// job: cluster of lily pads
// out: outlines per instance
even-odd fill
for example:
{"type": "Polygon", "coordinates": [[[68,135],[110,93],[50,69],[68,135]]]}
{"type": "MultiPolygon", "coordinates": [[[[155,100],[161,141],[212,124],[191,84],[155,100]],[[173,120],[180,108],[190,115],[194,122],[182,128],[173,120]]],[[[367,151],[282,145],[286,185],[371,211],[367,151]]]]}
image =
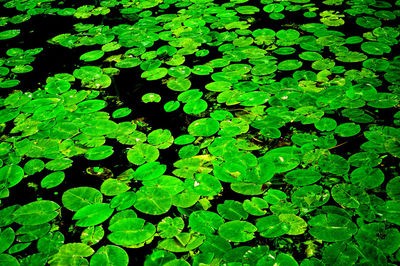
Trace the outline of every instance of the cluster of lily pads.
{"type": "Polygon", "coordinates": [[[110,0],[99,1],[1,0],[1,6],[14,16],[0,18],[0,242],[0,265],[242,265],[395,265],[400,263],[400,127],[400,77],[399,28],[400,1],[360,0],[263,0],[259,1],[235,0],[222,2],[209,0],[110,0]],[[22,87],[18,79],[25,79],[22,74],[41,67],[34,56],[55,46],[76,57],[77,62],[72,73],[43,73],[41,86],[22,87]],[[56,33],[39,48],[24,49],[13,46],[24,41],[25,32],[18,28],[36,16],[50,19],[70,17],[70,31],[56,33]],[[183,128],[160,128],[157,120],[137,117],[134,102],[150,106],[182,121],[183,128]],[[117,83],[121,75],[136,77],[130,84],[117,83]],[[83,186],[73,181],[97,177],[83,186]],[[176,161],[166,155],[176,153],[176,161]],[[140,93],[140,99],[129,98],[140,93]]]}

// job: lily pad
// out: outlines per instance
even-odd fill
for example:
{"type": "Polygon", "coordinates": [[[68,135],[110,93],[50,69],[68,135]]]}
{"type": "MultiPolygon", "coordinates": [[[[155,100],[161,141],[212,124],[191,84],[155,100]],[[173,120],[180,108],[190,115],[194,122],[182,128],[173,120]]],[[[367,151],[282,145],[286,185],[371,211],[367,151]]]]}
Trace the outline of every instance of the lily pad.
{"type": "Polygon", "coordinates": [[[9,30],[1,31],[0,34],[0,40],[4,40],[13,38],[19,35],[20,34],[20,30],[18,29],[11,29],[13,30],[9,30]]]}
{"type": "Polygon", "coordinates": [[[245,221],[230,221],[221,225],[218,230],[218,234],[222,237],[230,241],[235,242],[246,242],[252,240],[254,237],[254,231],[255,233],[257,231],[257,227],[250,223],[245,221]]]}
{"type": "Polygon", "coordinates": [[[211,118],[202,118],[197,120],[196,120],[189,125],[188,130],[189,134],[195,136],[201,136],[208,137],[218,132],[219,126],[219,122],[211,118]]]}
{"type": "Polygon", "coordinates": [[[96,204],[92,204],[85,206],[81,208],[76,212],[72,218],[74,220],[78,220],[76,223],[77,226],[84,227],[94,226],[102,223],[106,220],[112,215],[113,211],[113,209],[106,203],[94,203],[96,204]]]}
{"type": "Polygon", "coordinates": [[[346,240],[350,238],[355,234],[357,230],[357,226],[353,222],[347,218],[337,214],[330,213],[326,214],[320,214],[312,218],[308,223],[312,227],[309,229],[309,233],[316,238],[328,242],[337,242],[346,240]]]}
{"type": "Polygon", "coordinates": [[[139,218],[124,218],[110,225],[108,229],[112,232],[106,237],[113,243],[122,246],[130,246],[139,244],[146,241],[153,236],[156,231],[156,227],[152,224],[147,222],[143,219],[139,218]]]}
{"type": "Polygon", "coordinates": [[[46,223],[50,221],[56,217],[59,213],[58,211],[60,207],[57,203],[47,200],[42,200],[38,201],[35,201],[27,204],[21,207],[13,213],[14,221],[22,225],[38,225],[46,223]]]}

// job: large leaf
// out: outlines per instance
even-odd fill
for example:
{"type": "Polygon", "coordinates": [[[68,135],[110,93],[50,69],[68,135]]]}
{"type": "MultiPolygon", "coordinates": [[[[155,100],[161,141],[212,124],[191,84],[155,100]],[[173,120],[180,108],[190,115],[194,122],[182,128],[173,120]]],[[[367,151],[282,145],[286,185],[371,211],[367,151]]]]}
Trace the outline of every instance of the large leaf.
{"type": "Polygon", "coordinates": [[[106,220],[112,215],[113,211],[113,209],[106,203],[96,203],[94,204],[88,205],[81,208],[76,212],[72,218],[72,219],[77,220],[76,224],[77,226],[86,227],[92,226],[100,224],[106,220]]]}
{"type": "Polygon", "coordinates": [[[101,203],[103,201],[103,197],[101,193],[101,192],[96,189],[89,187],[76,187],[78,188],[73,188],[68,190],[63,194],[62,198],[62,202],[65,208],[66,208],[73,211],[77,211],[83,207],[93,204],[97,203],[101,203]]]}
{"type": "Polygon", "coordinates": [[[90,260],[90,264],[93,265],[105,265],[116,266],[118,265],[123,266],[127,266],[129,262],[129,257],[125,250],[120,247],[112,245],[107,245],[101,247],[97,250],[95,254],[93,254],[90,260]]]}
{"type": "Polygon", "coordinates": [[[257,227],[250,223],[245,221],[230,221],[226,223],[225,223],[220,226],[218,230],[218,234],[222,237],[233,242],[246,242],[252,240],[254,237],[254,232],[258,231],[257,230],[257,227]]]}
{"type": "Polygon", "coordinates": [[[357,231],[357,227],[352,221],[345,217],[337,214],[329,213],[327,214],[320,214],[312,218],[308,223],[312,227],[309,229],[309,233],[316,238],[322,240],[322,241],[333,242],[343,241],[351,238],[353,234],[357,231]]]}
{"type": "Polygon", "coordinates": [[[118,221],[109,226],[108,229],[112,232],[106,237],[113,243],[118,245],[127,246],[136,245],[146,241],[153,236],[156,231],[156,227],[151,223],[147,223],[144,219],[136,218],[126,218],[118,221]]]}
{"type": "Polygon", "coordinates": [[[57,203],[47,200],[41,200],[39,201],[35,201],[27,204],[21,207],[13,213],[14,221],[22,225],[37,225],[47,223],[53,219],[59,214],[58,209],[61,207],[57,203]]]}

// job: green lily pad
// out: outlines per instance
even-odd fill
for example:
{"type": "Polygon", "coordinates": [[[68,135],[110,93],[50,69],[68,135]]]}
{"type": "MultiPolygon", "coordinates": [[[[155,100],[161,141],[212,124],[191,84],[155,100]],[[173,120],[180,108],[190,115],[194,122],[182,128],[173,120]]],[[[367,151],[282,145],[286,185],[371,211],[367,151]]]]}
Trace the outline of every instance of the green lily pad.
{"type": "Polygon", "coordinates": [[[20,81],[15,79],[11,80],[5,80],[0,82],[0,88],[10,88],[15,87],[20,84],[20,81]]]}
{"type": "Polygon", "coordinates": [[[219,123],[215,120],[210,118],[202,118],[192,122],[188,127],[188,131],[190,135],[197,136],[201,136],[208,137],[218,132],[219,127],[219,123]]]}
{"type": "MultiPolygon", "coordinates": [[[[120,193],[111,200],[110,205],[111,208],[116,208],[117,211],[120,211],[125,210],[133,206],[133,205],[136,200],[136,194],[132,191],[128,191],[120,193]]],[[[115,194],[115,192],[111,193],[114,194],[115,194]]]]}
{"type": "Polygon", "coordinates": [[[231,200],[225,200],[223,204],[218,204],[217,209],[218,213],[224,218],[230,220],[236,220],[247,219],[248,215],[248,214],[244,209],[241,203],[237,201],[231,200]]]}
{"type": "Polygon", "coordinates": [[[147,163],[142,165],[137,168],[132,176],[133,179],[141,180],[145,181],[147,180],[151,180],[159,177],[164,174],[167,168],[167,166],[158,162],[149,162],[147,163]]]}
{"type": "Polygon", "coordinates": [[[57,81],[53,81],[46,84],[45,89],[46,89],[48,93],[55,94],[61,94],[69,90],[72,84],[65,80],[55,80],[57,81]]]}
{"type": "Polygon", "coordinates": [[[362,204],[368,204],[370,201],[368,194],[363,190],[357,186],[355,185],[342,183],[334,186],[331,191],[332,196],[334,200],[342,206],[349,208],[357,208],[362,204]]]}
{"type": "Polygon", "coordinates": [[[130,188],[125,182],[118,179],[111,178],[107,178],[102,184],[100,188],[100,192],[101,191],[103,195],[110,196],[114,196],[120,194],[129,190],[130,188]]]}
{"type": "Polygon", "coordinates": [[[162,241],[158,244],[157,248],[162,249],[164,249],[173,252],[187,252],[194,249],[198,247],[204,242],[206,236],[184,232],[178,235],[173,239],[166,239],[162,241]]]}
{"type": "Polygon", "coordinates": [[[365,167],[361,167],[356,169],[351,173],[350,177],[351,183],[359,186],[366,189],[371,189],[379,186],[383,183],[384,179],[384,173],[379,168],[365,167]]]}
{"type": "Polygon", "coordinates": [[[350,167],[348,161],[342,157],[338,155],[334,154],[330,154],[322,157],[318,160],[318,164],[321,169],[326,172],[332,173],[338,175],[342,175],[346,174],[349,170],[350,167]]]}
{"type": "Polygon", "coordinates": [[[365,52],[372,55],[382,55],[385,53],[390,53],[391,49],[388,45],[383,43],[377,42],[363,42],[361,45],[361,49],[365,52]]]}
{"type": "Polygon", "coordinates": [[[90,263],[92,265],[114,265],[127,266],[129,263],[129,257],[125,250],[120,247],[112,245],[107,245],[99,248],[96,252],[96,253],[91,256],[90,263]]]}
{"type": "Polygon", "coordinates": [[[155,93],[147,93],[142,96],[142,101],[145,103],[149,103],[154,102],[156,103],[161,101],[161,96],[159,94],[155,93]]]}
{"type": "Polygon", "coordinates": [[[361,131],[361,129],[359,125],[354,123],[345,123],[341,124],[335,128],[335,133],[342,137],[349,137],[353,136],[357,134],[361,131]]]}
{"type": "Polygon", "coordinates": [[[160,215],[166,213],[170,208],[172,204],[172,199],[170,194],[168,191],[154,187],[150,187],[140,190],[136,193],[137,197],[134,207],[138,210],[144,213],[152,215],[160,215]]]}
{"type": "Polygon", "coordinates": [[[92,113],[98,111],[106,107],[108,103],[102,100],[95,99],[93,100],[87,100],[77,104],[78,109],[74,112],[81,114],[83,114],[92,113]]]}
{"type": "Polygon", "coordinates": [[[355,245],[351,244],[347,244],[346,242],[339,242],[330,245],[326,247],[323,253],[323,258],[324,262],[328,263],[331,265],[350,265],[355,263],[358,259],[358,253],[356,248],[355,245]]]}
{"type": "Polygon", "coordinates": [[[79,59],[84,61],[87,62],[95,61],[99,59],[105,55],[104,51],[100,50],[94,50],[85,53],[81,55],[79,59]]]}
{"type": "Polygon", "coordinates": [[[101,192],[96,189],[89,187],[75,187],[77,188],[73,188],[69,189],[63,193],[62,198],[62,202],[65,208],[66,208],[72,211],[77,211],[82,208],[89,205],[93,204],[100,203],[103,201],[103,197],[101,192]]]}
{"type": "Polygon", "coordinates": [[[169,79],[167,83],[167,87],[172,90],[175,91],[185,91],[187,90],[191,87],[191,83],[189,79],[181,78],[178,78],[174,79],[169,79]]]}
{"type": "Polygon", "coordinates": [[[207,110],[208,105],[207,102],[202,99],[196,99],[198,100],[191,101],[185,104],[183,108],[183,111],[188,114],[189,114],[197,115],[207,110]]]}
{"type": "Polygon", "coordinates": [[[337,214],[330,213],[326,214],[320,214],[311,218],[308,223],[311,227],[308,232],[314,237],[323,241],[330,242],[337,242],[346,240],[350,238],[355,234],[357,230],[357,226],[353,222],[347,218],[337,214]]]}
{"type": "Polygon", "coordinates": [[[304,186],[312,184],[316,182],[322,178],[322,175],[318,172],[314,171],[310,169],[297,169],[289,172],[285,175],[285,180],[286,182],[295,186],[304,186]]]}
{"type": "Polygon", "coordinates": [[[127,156],[128,160],[132,163],[137,165],[141,165],[145,163],[146,162],[152,162],[156,160],[159,156],[159,150],[155,147],[151,145],[143,143],[142,143],[135,145],[133,148],[128,151],[127,156]]]}
{"type": "Polygon", "coordinates": [[[291,198],[293,203],[297,206],[301,208],[304,212],[310,211],[327,203],[330,198],[330,194],[328,189],[323,189],[323,187],[318,185],[312,185],[308,186],[302,187],[298,189],[293,193],[291,198]]]}
{"type": "Polygon", "coordinates": [[[256,225],[257,228],[260,233],[261,236],[268,238],[278,237],[285,234],[290,230],[290,226],[279,219],[279,217],[275,215],[269,215],[271,216],[266,216],[261,218],[257,220],[256,225]]]}
{"type": "Polygon", "coordinates": [[[76,78],[80,79],[84,79],[95,80],[101,78],[102,74],[103,76],[103,71],[100,67],[94,66],[84,66],[73,71],[73,76],[76,78]]]}
{"type": "Polygon", "coordinates": [[[40,184],[42,188],[44,188],[48,189],[53,188],[61,184],[65,178],[65,173],[61,171],[57,171],[49,174],[43,178],[40,184]]]}
{"type": "Polygon", "coordinates": [[[320,130],[321,131],[331,131],[335,129],[337,125],[337,123],[334,119],[325,117],[322,117],[320,120],[314,123],[316,129],[320,130]]]}
{"type": "Polygon", "coordinates": [[[297,60],[291,59],[287,60],[286,60],[279,63],[277,67],[278,67],[279,70],[288,71],[290,71],[298,69],[302,66],[302,62],[297,60]]]}
{"type": "Polygon", "coordinates": [[[24,169],[17,165],[7,165],[0,168],[0,184],[6,184],[8,188],[10,188],[16,185],[23,179],[24,175],[24,169]]]}
{"type": "Polygon", "coordinates": [[[173,140],[173,138],[171,132],[167,129],[156,129],[158,130],[154,130],[148,134],[147,139],[148,143],[151,145],[155,146],[160,149],[164,149],[168,147],[172,144],[173,140]]]}
{"type": "Polygon", "coordinates": [[[59,248],[57,253],[56,253],[48,263],[57,265],[65,263],[69,265],[78,265],[84,263],[88,263],[86,259],[82,258],[91,256],[94,252],[94,250],[89,246],[85,244],[81,243],[68,243],[63,245],[59,248]]]}
{"type": "Polygon", "coordinates": [[[104,236],[104,230],[102,226],[92,226],[83,230],[80,237],[82,243],[89,245],[93,245],[99,243],[102,239],[104,236]]]}
{"type": "Polygon", "coordinates": [[[120,61],[115,64],[115,67],[120,68],[132,68],[137,66],[141,64],[142,62],[139,58],[133,57],[135,58],[127,58],[120,61]]]}
{"type": "Polygon", "coordinates": [[[43,161],[39,159],[30,159],[24,166],[24,172],[28,175],[32,175],[36,173],[41,172],[44,168],[45,165],[43,161]]]}
{"type": "Polygon", "coordinates": [[[180,107],[180,102],[178,101],[169,101],[165,103],[163,107],[166,112],[172,112],[176,110],[180,107]]]}
{"type": "Polygon", "coordinates": [[[281,147],[272,150],[266,153],[264,156],[259,159],[261,163],[266,164],[271,164],[275,166],[274,168],[275,172],[285,172],[293,169],[299,165],[300,163],[300,159],[297,148],[291,147],[281,147]]]}
{"type": "Polygon", "coordinates": [[[171,238],[177,235],[181,232],[184,227],[184,222],[182,218],[180,217],[170,218],[172,217],[167,217],[158,223],[157,227],[157,231],[159,235],[163,238],[171,238]]]}
{"type": "Polygon", "coordinates": [[[150,81],[153,80],[161,79],[167,75],[169,69],[161,67],[155,69],[143,72],[141,75],[142,78],[146,78],[145,79],[150,81]]]}
{"type": "Polygon", "coordinates": [[[102,223],[106,220],[112,215],[113,211],[113,209],[106,203],[95,203],[83,207],[78,210],[71,219],[75,220],[79,220],[76,223],[77,226],[84,227],[94,226],[102,223]]]}
{"type": "Polygon", "coordinates": [[[10,227],[7,227],[0,232],[0,252],[2,253],[8,249],[12,244],[13,243],[15,238],[15,234],[14,230],[10,227]]]}
{"type": "Polygon", "coordinates": [[[45,200],[41,200],[39,201],[35,201],[27,204],[23,206],[18,209],[13,213],[14,221],[22,225],[38,225],[46,223],[50,221],[55,218],[59,214],[58,209],[61,207],[53,201],[45,200]]]}
{"type": "Polygon", "coordinates": [[[114,153],[113,148],[114,147],[110,146],[105,145],[103,146],[92,148],[90,149],[85,152],[85,158],[89,160],[102,160],[109,157],[110,156],[114,153]]]}
{"type": "Polygon", "coordinates": [[[265,215],[267,211],[265,210],[268,206],[268,202],[263,199],[258,197],[252,197],[251,200],[248,200],[248,199],[243,202],[243,207],[245,211],[252,215],[257,216],[263,216],[265,215]]]}
{"type": "Polygon", "coordinates": [[[219,226],[223,224],[223,220],[222,217],[217,214],[213,212],[205,211],[194,211],[189,217],[189,226],[195,231],[205,235],[210,235],[214,234],[215,231],[218,230],[219,226]]]}
{"type": "Polygon", "coordinates": [[[222,186],[220,182],[217,178],[212,175],[205,173],[196,173],[195,176],[194,180],[191,180],[187,179],[185,183],[186,186],[192,190],[197,194],[201,196],[214,196],[220,193],[222,189],[222,186]]]}
{"type": "Polygon", "coordinates": [[[112,117],[115,118],[122,118],[127,116],[133,111],[130,108],[126,107],[122,108],[120,108],[116,110],[112,113],[112,117]]]}
{"type": "Polygon", "coordinates": [[[0,110],[0,123],[5,123],[12,120],[16,117],[17,117],[20,112],[19,110],[15,110],[4,109],[0,110]]]}
{"type": "Polygon", "coordinates": [[[255,233],[257,231],[257,227],[250,223],[245,221],[230,221],[221,225],[218,230],[218,234],[222,237],[230,241],[235,242],[246,242],[252,240],[254,237],[254,231],[255,233]]]}
{"type": "Polygon", "coordinates": [[[18,29],[11,29],[13,30],[9,30],[1,31],[0,34],[0,40],[4,40],[13,38],[19,35],[20,34],[20,30],[18,29]]]}
{"type": "Polygon", "coordinates": [[[386,192],[390,198],[394,200],[398,200],[400,197],[400,177],[396,177],[394,178],[393,178],[387,183],[386,188],[386,192]]]}

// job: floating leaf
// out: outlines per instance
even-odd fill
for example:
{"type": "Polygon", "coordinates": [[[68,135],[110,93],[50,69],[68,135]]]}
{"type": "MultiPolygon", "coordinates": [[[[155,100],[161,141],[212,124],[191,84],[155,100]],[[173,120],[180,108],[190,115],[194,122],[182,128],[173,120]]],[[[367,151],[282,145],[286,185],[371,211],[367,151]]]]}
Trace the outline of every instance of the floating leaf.
{"type": "Polygon", "coordinates": [[[76,223],[77,226],[85,227],[94,226],[102,223],[106,220],[112,215],[113,211],[114,210],[109,207],[109,204],[105,203],[94,203],[96,204],[92,204],[85,206],[81,208],[76,212],[72,218],[74,220],[78,220],[76,223]]]}
{"type": "Polygon", "coordinates": [[[260,235],[267,238],[271,238],[278,237],[285,234],[290,230],[290,226],[282,221],[281,221],[277,215],[269,215],[271,216],[266,216],[261,218],[257,220],[256,225],[257,228],[260,233],[260,235]]]}
{"type": "Polygon", "coordinates": [[[146,162],[152,162],[156,160],[159,156],[159,152],[157,148],[151,145],[143,143],[134,146],[132,149],[128,150],[127,157],[130,162],[137,165],[141,165],[145,163],[146,162]]]}
{"type": "Polygon", "coordinates": [[[128,116],[132,111],[130,108],[126,107],[124,108],[120,108],[116,110],[112,113],[112,117],[115,118],[120,118],[128,116]]]}
{"type": "Polygon", "coordinates": [[[161,96],[159,94],[153,93],[148,93],[142,96],[142,101],[145,103],[149,103],[154,102],[156,103],[161,101],[161,96]]]}
{"type": "Polygon", "coordinates": [[[322,241],[333,242],[343,241],[351,238],[353,234],[357,231],[357,227],[352,221],[345,217],[337,214],[327,213],[329,214],[320,214],[312,218],[308,223],[312,227],[309,229],[309,233],[316,238],[322,240],[322,241]]]}
{"type": "Polygon", "coordinates": [[[157,248],[164,249],[165,249],[172,252],[187,252],[194,249],[198,247],[204,242],[205,238],[206,237],[198,234],[192,234],[184,232],[178,235],[173,239],[166,239],[162,241],[158,244],[157,248]]]}
{"type": "Polygon", "coordinates": [[[10,188],[16,185],[23,179],[24,175],[24,171],[20,166],[16,165],[7,165],[0,168],[0,184],[5,183],[6,184],[8,188],[10,188]]]}
{"type": "Polygon", "coordinates": [[[237,201],[231,200],[225,200],[223,204],[218,204],[217,209],[218,212],[223,218],[231,220],[236,220],[247,219],[248,215],[248,214],[243,208],[242,204],[237,201]]]}
{"type": "Polygon", "coordinates": [[[58,209],[61,207],[53,201],[45,200],[41,200],[39,201],[35,201],[27,204],[21,207],[13,213],[14,221],[22,225],[38,225],[46,223],[53,219],[59,214],[58,209]]]}
{"type": "Polygon", "coordinates": [[[302,62],[301,62],[297,60],[289,59],[291,60],[286,60],[279,63],[277,67],[278,67],[279,70],[290,71],[298,69],[302,66],[302,62]]]}
{"type": "Polygon", "coordinates": [[[12,244],[13,243],[15,238],[15,234],[12,228],[11,227],[7,227],[0,232],[0,253],[2,253],[8,249],[12,244]]]}
{"type": "Polygon", "coordinates": [[[57,171],[57,172],[50,173],[50,174],[43,178],[40,184],[42,188],[44,188],[48,189],[53,188],[61,184],[63,181],[65,177],[65,173],[61,171],[57,171]]]}
{"type": "Polygon", "coordinates": [[[9,30],[1,31],[0,34],[0,40],[4,40],[13,38],[19,35],[20,34],[20,30],[18,29],[12,29],[14,30],[9,30]]]}
{"type": "Polygon", "coordinates": [[[258,231],[256,227],[250,223],[245,221],[230,221],[221,225],[218,230],[218,234],[222,237],[233,242],[246,242],[252,240],[254,237],[254,232],[258,231]]]}
{"type": "Polygon", "coordinates": [[[100,188],[100,190],[104,195],[108,196],[112,196],[117,195],[126,191],[129,190],[130,187],[125,182],[118,179],[108,178],[110,179],[106,179],[102,184],[100,188]]]}
{"type": "Polygon", "coordinates": [[[158,234],[163,238],[171,238],[177,235],[183,230],[184,226],[184,222],[181,217],[170,218],[172,217],[167,217],[158,223],[157,228],[158,234]]]}
{"type": "Polygon", "coordinates": [[[386,191],[389,197],[394,200],[398,200],[400,197],[400,177],[396,177],[394,178],[393,178],[387,183],[386,187],[386,191]]]}
{"type": "Polygon", "coordinates": [[[189,134],[195,136],[203,136],[208,137],[214,134],[218,131],[219,127],[219,123],[215,120],[210,118],[204,118],[196,120],[189,125],[188,130],[189,134]]]}
{"type": "Polygon", "coordinates": [[[86,244],[90,246],[96,244],[101,241],[104,236],[104,229],[101,227],[103,226],[91,226],[82,231],[80,238],[82,243],[86,244]]]}
{"type": "Polygon", "coordinates": [[[62,196],[62,202],[65,208],[66,208],[72,211],[77,211],[85,206],[97,203],[101,203],[103,199],[101,192],[96,189],[89,187],[76,187],[78,188],[73,188],[66,191],[64,193],[62,196]]]}
{"type": "Polygon", "coordinates": [[[111,224],[108,229],[112,232],[107,237],[111,242],[118,245],[127,246],[136,245],[146,241],[153,236],[156,231],[156,227],[152,224],[147,222],[143,219],[139,218],[125,218],[111,224]]]}
{"type": "Polygon", "coordinates": [[[163,189],[159,189],[155,187],[150,187],[143,189],[136,192],[137,198],[134,207],[138,210],[144,213],[152,215],[160,215],[166,213],[170,208],[172,204],[172,200],[171,196],[167,191],[163,189]]]}
{"type": "Polygon", "coordinates": [[[92,148],[86,151],[85,154],[85,158],[89,160],[102,160],[109,157],[110,156],[114,153],[113,148],[112,146],[103,145],[103,146],[92,148]]]}
{"type": "Polygon", "coordinates": [[[87,257],[91,256],[94,252],[94,250],[89,246],[85,244],[81,243],[68,243],[66,244],[61,246],[58,251],[52,258],[49,262],[49,264],[56,265],[68,264],[69,265],[78,265],[84,263],[88,263],[86,259],[83,259],[83,257],[87,257]]]}
{"type": "Polygon", "coordinates": [[[100,247],[95,254],[93,254],[90,260],[90,264],[93,265],[114,265],[127,266],[129,263],[129,257],[125,250],[120,247],[112,245],[108,245],[100,247]]]}
{"type": "Polygon", "coordinates": [[[219,226],[223,224],[223,218],[217,214],[213,212],[207,211],[194,211],[189,217],[189,225],[191,229],[202,234],[206,235],[210,235],[214,234],[215,231],[218,230],[219,226]]]}
{"type": "Polygon", "coordinates": [[[338,184],[333,187],[331,191],[332,196],[334,200],[340,204],[342,206],[349,208],[357,208],[362,204],[368,204],[369,202],[369,197],[367,193],[356,185],[341,183],[343,184],[338,184]]]}
{"type": "Polygon", "coordinates": [[[78,104],[77,105],[78,108],[77,109],[75,112],[80,114],[84,114],[91,113],[98,111],[106,107],[107,105],[107,103],[105,101],[96,99],[97,100],[89,100],[82,102],[78,104]]]}
{"type": "Polygon", "coordinates": [[[384,173],[378,168],[365,167],[361,167],[356,169],[352,172],[350,176],[352,184],[358,185],[359,186],[363,188],[369,189],[377,187],[383,183],[384,179],[384,173]]]}

